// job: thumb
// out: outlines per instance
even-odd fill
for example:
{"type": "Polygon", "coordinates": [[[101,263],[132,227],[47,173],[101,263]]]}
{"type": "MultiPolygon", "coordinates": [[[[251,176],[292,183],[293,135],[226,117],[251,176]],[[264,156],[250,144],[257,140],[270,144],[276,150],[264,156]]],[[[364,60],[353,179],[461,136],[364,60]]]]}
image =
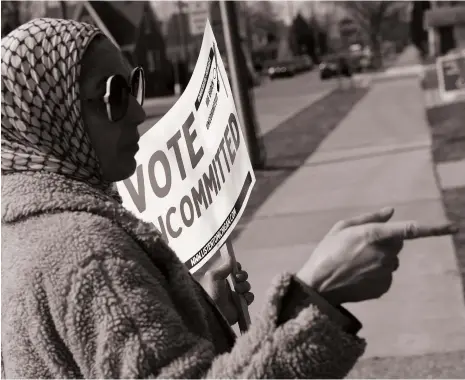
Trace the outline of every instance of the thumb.
{"type": "Polygon", "coordinates": [[[372,242],[384,240],[392,238],[399,238],[405,240],[407,240],[428,237],[448,235],[456,233],[458,229],[450,223],[441,223],[429,225],[423,224],[416,221],[405,221],[401,222],[393,222],[385,224],[373,224],[369,226],[370,230],[369,234],[371,237],[372,242]]]}
{"type": "Polygon", "coordinates": [[[233,261],[230,255],[229,254],[224,256],[223,255],[223,259],[219,265],[219,266],[211,270],[211,275],[212,275],[214,279],[227,279],[228,276],[232,273],[233,269],[233,261]]]}

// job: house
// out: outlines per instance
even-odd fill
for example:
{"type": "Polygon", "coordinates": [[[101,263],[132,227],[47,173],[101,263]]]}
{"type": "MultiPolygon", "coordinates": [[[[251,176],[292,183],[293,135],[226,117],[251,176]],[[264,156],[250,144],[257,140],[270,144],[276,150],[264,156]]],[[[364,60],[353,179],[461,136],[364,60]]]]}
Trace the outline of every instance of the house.
{"type": "Polygon", "coordinates": [[[189,26],[189,15],[183,12],[181,13],[173,13],[170,18],[166,21],[165,28],[165,40],[167,51],[167,55],[172,62],[181,62],[188,67],[188,69],[192,72],[201,48],[203,35],[192,35],[189,26]]]}
{"type": "Polygon", "coordinates": [[[431,56],[441,56],[455,50],[465,50],[465,2],[455,1],[435,1],[431,3],[431,8],[426,12],[424,21],[426,29],[428,33],[429,49],[431,56]]]}
{"type": "MultiPolygon", "coordinates": [[[[76,3],[72,9],[68,8],[68,18],[90,23],[100,28],[115,45],[119,47],[130,64],[134,66],[143,66],[146,78],[146,97],[149,98],[174,95],[174,73],[173,64],[167,59],[165,40],[161,31],[160,25],[149,1],[83,1],[76,3]]],[[[59,11],[51,9],[48,17],[62,17],[62,14],[54,16],[54,12],[59,11]]]]}

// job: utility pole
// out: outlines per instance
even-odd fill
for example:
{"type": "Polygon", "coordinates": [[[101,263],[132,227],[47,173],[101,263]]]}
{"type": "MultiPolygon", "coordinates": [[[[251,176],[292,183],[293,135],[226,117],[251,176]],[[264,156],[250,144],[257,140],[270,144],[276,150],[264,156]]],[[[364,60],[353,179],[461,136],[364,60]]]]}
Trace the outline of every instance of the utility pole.
{"type": "Polygon", "coordinates": [[[68,18],[67,15],[67,5],[65,1],[60,1],[60,6],[62,15],[62,19],[66,19],[68,18]]]}
{"type": "Polygon", "coordinates": [[[185,5],[187,4],[183,1],[178,1],[179,19],[179,24],[182,42],[182,46],[183,45],[186,62],[188,65],[190,57],[189,46],[189,45],[187,29],[189,27],[184,24],[182,19],[185,14],[184,9],[185,5]]]}
{"type": "MultiPolygon", "coordinates": [[[[184,1],[177,1],[178,13],[178,24],[180,35],[181,44],[184,51],[184,58],[186,67],[186,71],[189,71],[189,65],[190,59],[189,52],[188,39],[186,31],[186,24],[185,26],[182,19],[185,14],[184,11],[184,6],[186,5],[184,1]]],[[[178,73],[178,78],[179,76],[179,71],[178,73]]],[[[181,90],[184,91],[184,88],[181,90]]]]}
{"type": "Polygon", "coordinates": [[[319,25],[317,21],[316,14],[316,8],[315,10],[316,1],[310,1],[309,5],[311,14],[309,20],[312,33],[312,37],[313,39],[315,52],[318,58],[319,56],[320,58],[321,52],[319,42],[319,25]]]}
{"type": "Polygon", "coordinates": [[[265,165],[265,152],[261,137],[259,135],[259,130],[254,107],[254,99],[249,88],[248,81],[248,71],[243,50],[242,50],[237,11],[236,5],[236,1],[227,1],[221,0],[219,3],[228,61],[228,66],[230,71],[232,88],[239,119],[246,136],[248,150],[252,165],[254,169],[264,169],[265,165]]]}

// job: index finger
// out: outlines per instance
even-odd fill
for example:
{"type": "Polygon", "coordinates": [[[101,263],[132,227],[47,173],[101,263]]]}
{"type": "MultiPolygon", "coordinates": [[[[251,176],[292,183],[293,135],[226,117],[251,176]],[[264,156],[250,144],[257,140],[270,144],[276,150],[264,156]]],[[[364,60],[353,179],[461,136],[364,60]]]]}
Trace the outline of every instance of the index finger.
{"type": "Polygon", "coordinates": [[[400,238],[405,240],[409,240],[421,238],[448,235],[456,233],[459,230],[449,222],[428,225],[420,223],[416,221],[407,221],[405,222],[393,222],[381,225],[375,227],[374,235],[376,236],[376,240],[382,240],[392,238],[400,238]]]}

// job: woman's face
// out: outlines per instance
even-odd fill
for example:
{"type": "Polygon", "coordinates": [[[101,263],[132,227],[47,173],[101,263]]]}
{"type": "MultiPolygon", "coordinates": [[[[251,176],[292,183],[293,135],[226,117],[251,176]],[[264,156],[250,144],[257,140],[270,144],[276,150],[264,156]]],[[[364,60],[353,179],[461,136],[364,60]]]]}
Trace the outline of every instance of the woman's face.
{"type": "Polygon", "coordinates": [[[79,81],[82,118],[89,137],[98,159],[104,180],[115,182],[123,180],[131,176],[136,168],[135,154],[137,153],[139,136],[137,128],[146,118],[145,112],[133,96],[129,96],[129,104],[125,116],[115,122],[109,120],[103,98],[106,90],[106,81],[110,76],[119,74],[129,82],[131,70],[121,53],[109,39],[98,36],[89,46],[85,53],[81,63],[81,71],[79,81]]]}

